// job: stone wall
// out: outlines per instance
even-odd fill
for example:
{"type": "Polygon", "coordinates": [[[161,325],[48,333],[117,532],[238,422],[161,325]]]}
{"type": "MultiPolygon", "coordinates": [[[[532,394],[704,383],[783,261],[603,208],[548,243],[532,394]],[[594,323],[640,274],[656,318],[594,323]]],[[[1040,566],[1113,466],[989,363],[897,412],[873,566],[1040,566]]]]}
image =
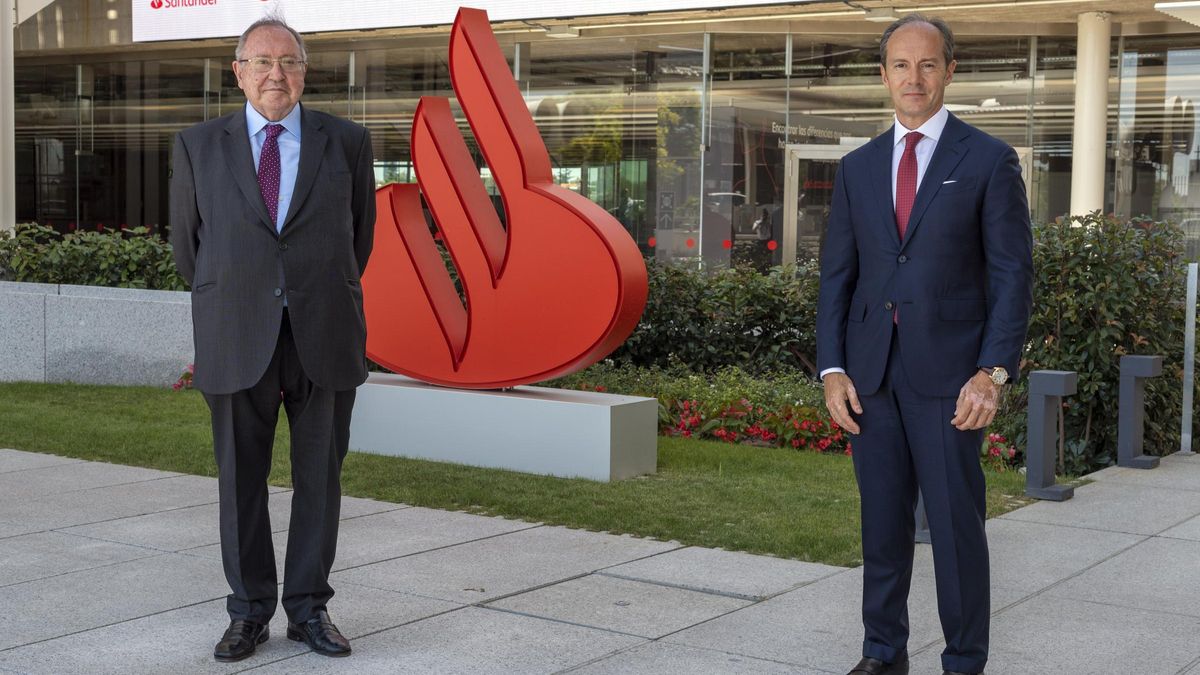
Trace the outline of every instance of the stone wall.
{"type": "Polygon", "coordinates": [[[180,292],[7,282],[0,282],[0,381],[68,382],[106,384],[167,386],[175,382],[194,356],[189,292],[180,292]]]}

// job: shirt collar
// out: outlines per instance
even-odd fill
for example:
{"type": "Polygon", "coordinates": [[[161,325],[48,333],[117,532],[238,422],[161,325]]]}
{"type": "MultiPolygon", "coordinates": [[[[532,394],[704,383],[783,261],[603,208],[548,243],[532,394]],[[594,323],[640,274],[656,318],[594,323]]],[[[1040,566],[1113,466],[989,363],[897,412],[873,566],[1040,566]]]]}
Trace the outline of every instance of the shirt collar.
{"type": "Polygon", "coordinates": [[[921,133],[924,137],[932,139],[936,143],[940,138],[948,121],[949,113],[947,108],[943,105],[936,113],[917,129],[912,130],[908,129],[899,121],[898,116],[894,120],[894,133],[893,146],[902,144],[907,133],[914,131],[921,133]]]}
{"type": "MultiPolygon", "coordinates": [[[[247,101],[245,111],[248,133],[251,138],[261,131],[267,125],[271,123],[247,101]]],[[[278,123],[284,126],[286,131],[299,138],[301,126],[300,122],[301,112],[301,104],[297,103],[284,119],[278,123]]]]}

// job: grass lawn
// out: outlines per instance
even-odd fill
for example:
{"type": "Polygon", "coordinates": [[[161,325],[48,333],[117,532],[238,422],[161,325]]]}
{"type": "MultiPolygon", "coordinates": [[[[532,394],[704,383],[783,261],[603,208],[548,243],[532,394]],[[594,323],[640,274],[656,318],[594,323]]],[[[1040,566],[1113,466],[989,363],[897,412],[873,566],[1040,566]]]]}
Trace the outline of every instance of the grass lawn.
{"type": "MultiPolygon", "coordinates": [[[[660,437],[658,474],[608,484],[355,453],[346,460],[343,476],[344,494],[435,508],[501,516],[591,530],[614,532],[839,565],[860,564],[858,498],[850,457],[660,437]]],[[[0,385],[0,447],[32,451],[215,477],[207,407],[199,393],[166,389],[22,383],[0,385]]],[[[989,517],[1023,504],[1024,477],[1015,472],[987,472],[989,517]]],[[[285,423],[281,420],[270,482],[289,486],[288,436],[285,423]]]]}

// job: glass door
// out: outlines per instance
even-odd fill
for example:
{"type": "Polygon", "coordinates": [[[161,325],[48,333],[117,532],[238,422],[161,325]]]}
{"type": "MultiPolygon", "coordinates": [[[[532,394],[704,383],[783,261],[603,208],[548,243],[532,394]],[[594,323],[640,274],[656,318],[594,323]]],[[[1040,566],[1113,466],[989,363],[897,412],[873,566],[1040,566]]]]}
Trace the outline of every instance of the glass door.
{"type": "Polygon", "coordinates": [[[834,179],[840,160],[848,153],[870,139],[854,137],[836,145],[804,144],[788,145],[784,181],[784,205],[782,230],[767,242],[776,264],[790,264],[818,258],[832,200],[834,179]]]}

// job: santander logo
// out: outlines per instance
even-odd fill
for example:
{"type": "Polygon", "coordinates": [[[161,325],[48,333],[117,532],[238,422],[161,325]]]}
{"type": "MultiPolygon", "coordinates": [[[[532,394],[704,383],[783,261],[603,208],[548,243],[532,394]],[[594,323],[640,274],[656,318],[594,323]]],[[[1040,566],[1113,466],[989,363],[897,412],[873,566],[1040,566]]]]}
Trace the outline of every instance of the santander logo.
{"type": "Polygon", "coordinates": [[[150,0],[150,5],[154,10],[165,8],[171,9],[185,7],[213,6],[218,4],[218,0],[150,0]]]}
{"type": "Polygon", "coordinates": [[[502,225],[445,98],[422,97],[414,117],[411,145],[419,185],[390,184],[376,191],[378,213],[373,256],[362,281],[368,334],[367,353],[371,359],[394,371],[432,383],[469,388],[498,388],[538,381],[583,369],[607,355],[630,335],[645,308],[648,276],[637,246],[619,222],[593,202],[553,183],[548,154],[483,11],[461,8],[452,29],[449,61],[453,88],[500,191],[506,217],[502,225]],[[466,303],[460,298],[422,212],[422,193],[460,279],[466,303]]]}

